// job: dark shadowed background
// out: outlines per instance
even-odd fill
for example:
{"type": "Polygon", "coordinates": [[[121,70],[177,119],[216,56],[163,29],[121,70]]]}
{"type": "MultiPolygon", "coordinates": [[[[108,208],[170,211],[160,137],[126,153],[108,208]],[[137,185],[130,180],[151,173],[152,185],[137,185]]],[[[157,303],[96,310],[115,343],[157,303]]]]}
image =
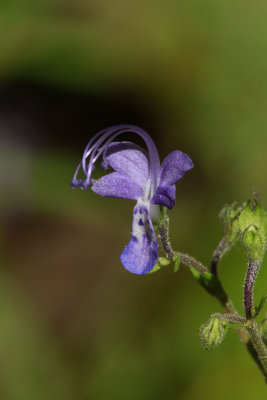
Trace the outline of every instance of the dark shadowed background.
{"type": "MultiPolygon", "coordinates": [[[[175,248],[192,254],[207,263],[222,234],[217,215],[224,203],[233,200],[247,200],[254,183],[267,206],[266,156],[267,142],[267,32],[266,28],[267,6],[264,1],[196,0],[127,0],[2,0],[0,7],[0,231],[1,242],[0,291],[0,395],[2,400],[207,400],[264,398],[266,389],[263,379],[233,331],[229,332],[223,344],[210,354],[200,347],[198,329],[220,306],[200,288],[184,267],[176,274],[167,268],[153,275],[139,277],[129,273],[121,266],[119,257],[130,236],[133,201],[102,198],[89,191],[69,190],[70,181],[89,138],[99,130],[114,124],[127,123],[141,126],[154,138],[162,160],[171,150],[178,149],[190,155],[196,167],[177,184],[177,205],[170,213],[172,240],[175,248]]],[[[238,309],[242,312],[242,288],[247,260],[238,244],[220,265],[220,274],[238,309]]],[[[257,302],[267,290],[267,266],[260,271],[255,293],[257,302]]]]}

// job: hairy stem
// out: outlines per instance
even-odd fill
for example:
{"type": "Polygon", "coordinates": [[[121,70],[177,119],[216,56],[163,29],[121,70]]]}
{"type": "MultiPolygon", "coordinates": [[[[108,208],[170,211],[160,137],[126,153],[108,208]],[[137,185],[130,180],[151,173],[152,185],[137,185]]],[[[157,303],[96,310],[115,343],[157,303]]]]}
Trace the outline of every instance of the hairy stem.
{"type": "Polygon", "coordinates": [[[169,219],[166,208],[164,206],[162,217],[158,226],[159,234],[161,242],[162,247],[167,258],[171,260],[175,257],[175,255],[171,245],[169,233],[169,219]]]}
{"type": "Polygon", "coordinates": [[[205,266],[200,262],[194,258],[186,254],[179,252],[174,251],[176,252],[173,253],[175,257],[175,255],[179,255],[181,263],[187,266],[190,266],[197,270],[199,273],[208,272],[208,268],[205,266]]]}
{"type": "Polygon", "coordinates": [[[214,250],[210,264],[210,269],[212,274],[216,277],[218,277],[218,264],[220,260],[223,256],[229,249],[232,246],[224,236],[221,241],[219,243],[216,249],[214,250]]]}
{"type": "Polygon", "coordinates": [[[259,331],[258,326],[255,320],[256,319],[251,319],[247,327],[247,329],[250,335],[252,345],[257,355],[261,365],[261,369],[264,374],[266,382],[267,382],[267,350],[265,346],[259,331]]]}
{"type": "MultiPolygon", "coordinates": [[[[255,321],[251,319],[249,327],[236,327],[235,329],[241,342],[246,346],[247,350],[263,374],[267,383],[267,351],[259,333],[258,327],[255,321]]],[[[167,258],[174,260],[175,256],[179,255],[181,263],[190,268],[195,269],[199,274],[203,275],[209,271],[207,267],[193,257],[183,253],[174,251],[172,248],[169,236],[169,218],[165,209],[164,208],[163,216],[158,227],[161,244],[167,258]]],[[[220,302],[226,313],[233,315],[234,320],[238,314],[231,300],[216,277],[218,271],[215,271],[214,278],[218,281],[219,285],[217,286],[219,290],[214,292],[209,291],[207,287],[205,288],[208,293],[213,295],[220,302]]],[[[253,275],[256,278],[258,270],[256,271],[257,267],[255,265],[251,267],[251,271],[247,273],[247,276],[245,286],[248,302],[245,307],[249,308],[251,314],[252,302],[250,305],[250,300],[253,299],[253,287],[255,279],[251,285],[253,275]]],[[[219,257],[216,264],[216,269],[219,259],[219,257]]]]}
{"type": "Polygon", "coordinates": [[[175,256],[179,255],[181,263],[188,266],[191,266],[201,273],[202,272],[208,272],[208,268],[203,265],[203,264],[192,257],[186,254],[179,252],[173,250],[172,247],[170,240],[169,233],[169,217],[168,217],[166,209],[164,207],[163,213],[163,217],[160,222],[158,227],[161,244],[165,254],[168,259],[173,260],[175,256]]]}
{"type": "Polygon", "coordinates": [[[216,313],[212,315],[217,317],[230,323],[236,324],[240,324],[240,325],[244,326],[247,324],[247,320],[238,314],[236,312],[235,314],[231,313],[226,313],[222,314],[220,313],[216,313]]]}
{"type": "Polygon", "coordinates": [[[246,317],[249,322],[247,328],[248,333],[249,331],[251,345],[253,349],[255,353],[256,351],[258,364],[265,377],[267,383],[267,350],[265,345],[261,337],[257,323],[255,319],[252,314],[252,311],[254,307],[253,296],[255,282],[262,262],[252,261],[250,260],[249,262],[245,280],[243,301],[244,303],[244,309],[246,317]]]}
{"type": "MultiPolygon", "coordinates": [[[[267,364],[266,349],[264,344],[261,338],[256,322],[253,325],[253,332],[251,328],[240,327],[236,327],[235,329],[239,338],[242,343],[246,346],[247,350],[253,359],[256,364],[264,375],[266,381],[267,383],[267,364]]],[[[238,314],[231,300],[227,294],[224,289],[225,295],[225,301],[222,301],[222,297],[218,294],[219,295],[214,294],[214,295],[223,307],[226,313],[236,316],[238,314]]],[[[182,254],[183,253],[178,253],[183,264],[189,267],[195,267],[190,261],[192,258],[182,254]]],[[[207,268],[197,261],[198,260],[193,259],[195,264],[202,266],[207,270],[207,268]]]]}
{"type": "Polygon", "coordinates": [[[256,261],[249,261],[249,263],[246,275],[244,289],[244,297],[243,299],[244,303],[244,307],[246,318],[249,319],[252,317],[253,297],[254,286],[259,269],[261,265],[262,264],[256,261]]]}

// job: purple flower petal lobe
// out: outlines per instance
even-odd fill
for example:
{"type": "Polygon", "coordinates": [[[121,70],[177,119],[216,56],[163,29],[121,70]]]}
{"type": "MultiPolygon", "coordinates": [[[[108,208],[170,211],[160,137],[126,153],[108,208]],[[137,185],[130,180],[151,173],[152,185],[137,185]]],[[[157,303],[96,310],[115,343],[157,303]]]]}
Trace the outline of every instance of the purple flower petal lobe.
{"type": "Polygon", "coordinates": [[[176,150],[169,154],[164,160],[161,167],[161,175],[160,186],[165,186],[173,184],[183,177],[184,174],[189,170],[193,168],[193,163],[189,156],[184,153],[180,151],[176,150]]]}
{"type": "Polygon", "coordinates": [[[173,183],[173,185],[165,186],[159,186],[154,196],[151,201],[151,204],[156,204],[164,206],[170,209],[174,208],[175,203],[175,199],[176,187],[173,183]]]}
{"type": "Polygon", "coordinates": [[[106,155],[106,158],[109,164],[115,171],[132,179],[139,183],[142,187],[145,185],[148,178],[149,168],[147,155],[141,147],[130,142],[112,142],[108,147],[106,155]]]}
{"type": "Polygon", "coordinates": [[[141,186],[136,182],[122,175],[117,172],[113,172],[100,178],[99,180],[95,181],[91,189],[96,193],[102,196],[107,197],[123,198],[124,199],[137,200],[138,197],[142,196],[143,190],[141,186]]]}
{"type": "Polygon", "coordinates": [[[125,268],[132,273],[140,275],[148,273],[156,264],[158,256],[157,247],[158,249],[158,243],[150,217],[147,206],[143,204],[144,205],[137,204],[134,209],[132,228],[132,236],[130,241],[121,254],[121,261],[125,268]]]}

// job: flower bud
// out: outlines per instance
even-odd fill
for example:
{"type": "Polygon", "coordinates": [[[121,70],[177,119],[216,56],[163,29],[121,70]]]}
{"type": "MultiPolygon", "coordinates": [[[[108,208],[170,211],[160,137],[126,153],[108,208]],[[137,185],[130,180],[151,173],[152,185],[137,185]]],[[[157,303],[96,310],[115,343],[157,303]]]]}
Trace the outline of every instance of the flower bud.
{"type": "Polygon", "coordinates": [[[254,201],[249,201],[241,213],[239,217],[239,225],[241,233],[241,241],[244,247],[246,253],[248,257],[251,261],[261,262],[263,258],[266,249],[267,233],[267,215],[265,210],[262,205],[254,201]]]}
{"type": "Polygon", "coordinates": [[[219,317],[214,315],[208,320],[206,324],[202,325],[199,332],[201,344],[208,351],[210,351],[221,344],[224,338],[227,328],[227,321],[226,321],[219,317]]]}
{"type": "Polygon", "coordinates": [[[250,225],[244,232],[242,238],[242,243],[245,249],[247,255],[250,260],[254,261],[258,261],[262,260],[265,252],[265,243],[262,242],[259,232],[258,228],[254,225],[250,225]]]}
{"type": "Polygon", "coordinates": [[[224,236],[229,244],[233,244],[237,239],[239,234],[239,230],[238,217],[244,206],[244,204],[242,205],[237,205],[237,201],[232,203],[226,204],[222,209],[219,214],[219,218],[221,222],[224,226],[224,236]]]}

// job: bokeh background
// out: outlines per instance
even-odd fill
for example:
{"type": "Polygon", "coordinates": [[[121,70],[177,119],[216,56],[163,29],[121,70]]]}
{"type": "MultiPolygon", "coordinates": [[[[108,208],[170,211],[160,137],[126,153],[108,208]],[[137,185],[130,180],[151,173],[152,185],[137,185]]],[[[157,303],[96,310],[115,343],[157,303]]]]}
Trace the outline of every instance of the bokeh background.
{"type": "MultiPolygon", "coordinates": [[[[69,189],[69,183],[87,141],[97,131],[113,124],[124,123],[139,125],[148,131],[155,140],[162,160],[171,150],[180,149],[192,157],[195,167],[177,186],[177,205],[171,212],[171,231],[174,247],[197,257],[207,264],[222,232],[217,216],[224,203],[233,200],[243,201],[250,197],[252,184],[256,185],[267,206],[266,156],[267,142],[267,57],[266,2],[241,0],[134,0],[2,0],[0,7],[0,229],[1,241],[0,292],[0,395],[2,400],[171,400],[265,398],[266,387],[260,374],[232,330],[214,353],[206,353],[199,344],[198,328],[214,312],[220,311],[220,306],[197,285],[185,267],[175,274],[167,268],[153,275],[138,277],[126,272],[120,264],[119,256],[130,235],[133,201],[100,198],[95,193],[69,189]]],[[[220,274],[238,309],[242,312],[242,288],[247,261],[238,244],[220,265],[220,274]]],[[[255,293],[257,302],[267,290],[266,264],[261,270],[255,293]]]]}

